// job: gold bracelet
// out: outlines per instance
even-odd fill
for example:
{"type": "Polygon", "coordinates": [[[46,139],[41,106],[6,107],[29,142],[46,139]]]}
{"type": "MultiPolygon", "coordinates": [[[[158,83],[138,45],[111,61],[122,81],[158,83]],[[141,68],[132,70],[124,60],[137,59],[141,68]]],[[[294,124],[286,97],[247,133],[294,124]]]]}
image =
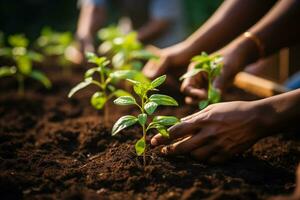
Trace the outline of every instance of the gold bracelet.
{"type": "Polygon", "coordinates": [[[246,38],[250,38],[249,39],[254,42],[257,47],[259,53],[259,57],[261,58],[265,56],[265,48],[262,42],[257,36],[252,33],[247,31],[248,32],[244,32],[243,36],[246,38]]]}

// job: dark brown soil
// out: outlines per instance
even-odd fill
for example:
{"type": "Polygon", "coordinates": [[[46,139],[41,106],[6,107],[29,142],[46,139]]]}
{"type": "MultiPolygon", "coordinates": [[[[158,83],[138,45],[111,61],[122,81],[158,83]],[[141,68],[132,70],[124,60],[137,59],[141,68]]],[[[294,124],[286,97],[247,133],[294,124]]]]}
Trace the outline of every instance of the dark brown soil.
{"type": "MultiPolygon", "coordinates": [[[[81,80],[82,69],[76,69],[72,77],[60,77],[60,70],[55,68],[50,70],[51,77],[54,82],[54,88],[50,91],[46,91],[34,82],[28,81],[26,97],[18,97],[15,93],[15,82],[10,79],[4,79],[0,81],[0,199],[129,199],[226,199],[230,200],[239,199],[265,199],[273,195],[291,193],[295,187],[294,174],[297,164],[300,160],[300,139],[295,137],[284,137],[280,135],[262,140],[242,156],[234,159],[224,165],[210,166],[184,156],[170,158],[159,156],[159,148],[149,150],[147,159],[149,163],[145,168],[141,167],[141,162],[134,153],[133,146],[134,142],[140,135],[140,129],[135,127],[116,137],[111,137],[110,130],[102,125],[102,113],[93,109],[89,104],[89,97],[96,88],[90,88],[79,93],[72,99],[67,99],[67,93],[71,87],[81,80]]],[[[164,114],[171,114],[180,117],[192,113],[193,109],[186,105],[180,108],[159,110],[164,114]]],[[[227,98],[232,99],[241,98],[252,99],[249,95],[239,92],[235,92],[227,98]]],[[[122,115],[115,106],[111,111],[113,118],[122,115]]]]}

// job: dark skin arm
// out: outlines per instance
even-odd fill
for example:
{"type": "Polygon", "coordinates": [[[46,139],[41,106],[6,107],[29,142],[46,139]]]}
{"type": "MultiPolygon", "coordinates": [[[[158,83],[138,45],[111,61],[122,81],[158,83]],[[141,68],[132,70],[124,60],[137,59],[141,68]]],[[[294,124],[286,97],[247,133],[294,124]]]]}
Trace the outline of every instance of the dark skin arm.
{"type": "Polygon", "coordinates": [[[143,26],[138,30],[138,39],[144,43],[146,43],[157,38],[158,36],[168,29],[169,25],[170,25],[170,21],[166,19],[151,19],[150,21],[143,26]]]}
{"type": "Polygon", "coordinates": [[[169,144],[162,149],[162,153],[172,155],[189,153],[196,158],[202,161],[206,161],[212,163],[222,162],[237,154],[241,153],[250,147],[260,139],[267,136],[274,134],[288,127],[299,127],[300,109],[300,89],[295,91],[261,100],[249,102],[244,102],[240,101],[224,103],[214,104],[199,112],[182,119],[182,122],[170,128],[170,137],[167,139],[158,134],[151,139],[151,145],[169,144]]]}
{"type": "MultiPolygon", "coordinates": [[[[235,102],[215,104],[210,106],[205,109],[186,118],[179,124],[174,126],[170,130],[170,139],[166,140],[157,134],[150,142],[154,145],[172,143],[171,146],[165,147],[162,151],[166,154],[173,154],[190,153],[198,159],[210,162],[222,162],[236,154],[241,153],[250,147],[259,139],[289,127],[299,127],[298,123],[300,115],[300,88],[298,90],[258,101],[248,102],[235,102]]],[[[300,19],[300,11],[299,7],[300,1],[296,0],[291,0],[287,1],[279,1],[269,13],[257,24],[249,30],[259,37],[265,44],[266,53],[270,54],[285,46],[287,46],[300,39],[295,36],[300,34],[300,29],[295,19],[300,19]]],[[[220,88],[230,81],[238,71],[248,64],[258,59],[258,53],[257,48],[254,42],[244,37],[240,37],[218,52],[220,54],[224,56],[224,66],[221,76],[215,81],[215,85],[220,88]]],[[[183,85],[190,88],[189,94],[191,98],[199,100],[204,97],[202,93],[205,89],[199,87],[204,80],[195,75],[196,78],[186,79],[183,85]]]]}
{"type": "MultiPolygon", "coordinates": [[[[265,49],[265,57],[277,51],[282,48],[293,44],[300,41],[299,35],[300,33],[300,28],[296,19],[300,18],[300,0],[289,0],[285,1],[278,1],[276,5],[255,25],[248,30],[258,37],[264,45],[265,49]]],[[[245,66],[259,60],[259,52],[257,47],[254,42],[244,36],[240,36],[222,49],[215,53],[224,56],[224,66],[221,75],[214,81],[214,85],[222,91],[224,91],[231,83],[234,77],[238,72],[243,70],[245,66]]],[[[181,90],[189,96],[186,98],[187,103],[194,103],[206,98],[205,78],[202,74],[184,80],[181,90]]],[[[188,67],[193,69],[193,63],[188,67]]]]}
{"type": "Polygon", "coordinates": [[[147,64],[143,71],[146,76],[153,78],[167,72],[170,67],[187,65],[192,57],[197,54],[201,53],[201,51],[211,52],[215,51],[225,45],[252,25],[268,11],[276,1],[272,0],[261,1],[257,0],[232,0],[228,1],[225,1],[209,20],[191,36],[183,42],[168,48],[162,50],[156,53],[162,58],[160,60],[155,62],[151,61],[147,64]]]}

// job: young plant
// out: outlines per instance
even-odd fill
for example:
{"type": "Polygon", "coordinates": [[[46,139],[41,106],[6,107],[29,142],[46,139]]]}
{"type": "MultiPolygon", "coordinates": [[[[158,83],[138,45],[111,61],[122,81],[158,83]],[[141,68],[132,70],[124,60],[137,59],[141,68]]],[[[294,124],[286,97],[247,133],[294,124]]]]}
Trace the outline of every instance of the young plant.
{"type": "Polygon", "coordinates": [[[204,52],[201,53],[203,54],[193,57],[191,61],[195,63],[195,67],[191,70],[184,74],[180,79],[181,80],[194,76],[201,72],[203,73],[203,72],[207,74],[208,84],[208,89],[207,87],[208,94],[208,98],[205,100],[200,101],[198,105],[200,110],[204,109],[206,107],[210,104],[216,103],[220,101],[221,97],[220,92],[215,88],[214,88],[212,83],[214,79],[215,78],[220,75],[222,67],[223,67],[222,58],[220,55],[209,55],[204,52]]]}
{"type": "MultiPolygon", "coordinates": [[[[153,54],[145,49],[142,44],[138,41],[137,37],[137,33],[133,31],[126,34],[124,34],[116,27],[111,26],[105,29],[100,30],[98,34],[99,38],[103,42],[100,46],[99,50],[101,54],[106,54],[110,53],[111,55],[112,64],[113,68],[117,69],[128,70],[133,70],[140,71],[144,65],[142,61],[146,61],[150,59],[156,59],[157,57],[153,54]]],[[[143,81],[145,80],[140,80],[143,81]]]]}
{"type": "Polygon", "coordinates": [[[156,129],[161,135],[165,137],[169,137],[168,133],[167,128],[175,124],[180,121],[176,117],[172,116],[155,116],[150,120],[149,116],[153,115],[158,106],[178,106],[176,100],[169,96],[160,94],[152,94],[149,98],[148,92],[153,91],[157,91],[157,87],[161,85],[166,79],[166,75],[163,75],[154,80],[150,83],[144,83],[128,79],[133,84],[133,88],[135,92],[139,98],[139,102],[132,95],[126,96],[122,96],[113,101],[115,104],[125,106],[130,105],[134,105],[140,110],[140,114],[137,116],[127,115],[120,118],[114,125],[112,129],[112,134],[113,136],[117,134],[122,130],[131,126],[138,123],[142,128],[142,137],[136,142],[135,147],[136,152],[138,156],[143,155],[143,164],[146,165],[146,150],[147,146],[146,141],[146,136],[147,132],[151,129],[156,129]]]}
{"type": "Polygon", "coordinates": [[[41,32],[41,34],[37,40],[36,43],[37,47],[43,54],[47,56],[54,57],[57,61],[59,65],[63,67],[63,69],[66,74],[70,73],[70,62],[66,59],[65,54],[66,51],[73,41],[72,33],[70,32],[58,32],[53,30],[49,27],[44,27],[41,32]]]}
{"type": "Polygon", "coordinates": [[[12,76],[17,78],[18,84],[18,91],[20,95],[24,95],[24,82],[25,78],[29,77],[34,79],[38,81],[44,85],[47,89],[51,87],[51,81],[47,78],[45,74],[40,71],[33,69],[32,64],[34,61],[41,62],[43,58],[40,54],[28,49],[29,41],[25,36],[21,35],[13,35],[8,37],[8,42],[12,48],[6,48],[4,56],[11,58],[15,62],[16,66],[2,66],[0,69],[0,77],[12,76]]]}
{"type": "Polygon", "coordinates": [[[125,91],[120,89],[116,89],[114,85],[118,80],[134,76],[131,71],[112,71],[108,66],[110,62],[108,61],[106,57],[99,57],[92,53],[87,53],[86,55],[88,62],[96,65],[96,66],[86,71],[84,77],[84,81],[78,84],[69,92],[68,97],[71,98],[75,93],[84,88],[90,85],[94,85],[98,86],[99,90],[93,94],[90,100],[91,104],[95,109],[100,110],[104,109],[104,121],[105,125],[108,125],[108,107],[105,107],[106,103],[114,96],[121,96],[129,94],[125,91]],[[94,75],[98,75],[99,80],[95,79],[94,75]]]}

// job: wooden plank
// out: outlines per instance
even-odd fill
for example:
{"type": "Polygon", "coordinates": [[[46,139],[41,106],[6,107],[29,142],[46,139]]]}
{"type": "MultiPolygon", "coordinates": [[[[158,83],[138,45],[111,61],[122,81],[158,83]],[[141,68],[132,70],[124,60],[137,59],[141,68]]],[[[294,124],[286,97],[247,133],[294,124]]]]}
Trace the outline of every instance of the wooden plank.
{"type": "Polygon", "coordinates": [[[260,97],[269,97],[274,95],[283,93],[288,91],[288,89],[281,85],[272,81],[265,79],[259,77],[245,72],[241,72],[236,75],[234,82],[234,85],[239,88],[256,95],[260,97]]]}

